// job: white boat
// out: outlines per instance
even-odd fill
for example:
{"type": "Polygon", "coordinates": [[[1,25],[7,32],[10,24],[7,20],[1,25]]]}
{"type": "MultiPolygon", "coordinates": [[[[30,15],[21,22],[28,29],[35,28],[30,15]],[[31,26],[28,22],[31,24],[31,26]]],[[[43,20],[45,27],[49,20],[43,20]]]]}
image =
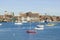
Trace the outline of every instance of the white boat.
{"type": "Polygon", "coordinates": [[[36,25],[39,27],[44,27],[44,25],[36,25]]]}
{"type": "Polygon", "coordinates": [[[16,25],[22,25],[22,23],[18,22],[16,23],[14,24],[16,25]]]}
{"type": "Polygon", "coordinates": [[[44,30],[44,28],[37,28],[36,26],[35,30],[44,30]]]}
{"type": "Polygon", "coordinates": [[[36,25],[38,26],[33,29],[40,30],[44,30],[44,25],[36,25]]]}

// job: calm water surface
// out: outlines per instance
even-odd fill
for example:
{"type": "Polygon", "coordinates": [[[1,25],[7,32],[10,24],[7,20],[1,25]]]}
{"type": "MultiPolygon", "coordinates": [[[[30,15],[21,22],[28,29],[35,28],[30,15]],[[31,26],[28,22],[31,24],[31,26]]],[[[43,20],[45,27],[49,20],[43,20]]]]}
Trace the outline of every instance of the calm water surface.
{"type": "Polygon", "coordinates": [[[55,22],[53,23],[57,25],[51,27],[45,26],[44,26],[44,30],[35,30],[36,32],[36,34],[29,34],[25,32],[30,29],[31,26],[31,30],[35,28],[33,27],[37,27],[35,26],[39,24],[44,24],[45,25],[45,23],[37,23],[39,22],[31,23],[23,23],[23,25],[16,25],[13,23],[10,22],[6,23],[0,23],[1,24],[3,25],[0,25],[0,40],[60,40],[60,23],[57,22],[56,24],[55,22]]]}

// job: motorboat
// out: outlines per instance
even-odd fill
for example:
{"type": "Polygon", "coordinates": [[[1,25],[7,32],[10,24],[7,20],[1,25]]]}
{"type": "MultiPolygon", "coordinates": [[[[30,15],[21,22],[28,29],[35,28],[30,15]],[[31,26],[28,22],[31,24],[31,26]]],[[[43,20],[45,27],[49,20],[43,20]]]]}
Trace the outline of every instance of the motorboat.
{"type": "Polygon", "coordinates": [[[37,25],[38,26],[33,29],[37,30],[44,30],[44,25],[37,25]]]}
{"type": "Polygon", "coordinates": [[[37,25],[37,27],[44,27],[44,25],[37,25]]]}
{"type": "Polygon", "coordinates": [[[22,25],[22,23],[21,22],[17,22],[17,23],[14,24],[16,25],[22,25]]]}
{"type": "Polygon", "coordinates": [[[44,28],[39,28],[35,27],[35,30],[44,30],[44,28]]]}

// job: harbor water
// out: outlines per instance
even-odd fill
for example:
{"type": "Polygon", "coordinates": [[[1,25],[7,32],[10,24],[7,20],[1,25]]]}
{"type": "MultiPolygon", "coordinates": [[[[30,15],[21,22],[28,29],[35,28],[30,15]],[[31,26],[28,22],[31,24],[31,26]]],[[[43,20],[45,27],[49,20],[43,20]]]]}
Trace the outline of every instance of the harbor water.
{"type": "Polygon", "coordinates": [[[2,22],[3,23],[0,23],[1,24],[0,27],[0,40],[60,40],[60,22],[51,22],[56,25],[52,26],[46,26],[46,24],[44,23],[35,22],[29,23],[24,23],[21,25],[16,25],[15,23],[11,22],[4,22],[6,23],[2,22]],[[44,30],[35,30],[37,32],[34,34],[30,34],[25,31],[29,30],[34,30],[35,27],[38,27],[36,26],[40,24],[43,25],[44,25],[44,30]]]}

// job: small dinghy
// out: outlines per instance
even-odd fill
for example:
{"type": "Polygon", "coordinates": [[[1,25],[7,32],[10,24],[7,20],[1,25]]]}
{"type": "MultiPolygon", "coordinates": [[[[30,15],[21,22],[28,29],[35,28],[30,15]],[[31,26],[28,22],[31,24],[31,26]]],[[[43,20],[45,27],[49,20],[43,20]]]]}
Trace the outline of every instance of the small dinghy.
{"type": "Polygon", "coordinates": [[[29,33],[34,34],[37,33],[33,30],[27,30],[26,32],[29,33]]]}
{"type": "Polygon", "coordinates": [[[56,24],[48,24],[45,26],[54,26],[56,24]]]}

